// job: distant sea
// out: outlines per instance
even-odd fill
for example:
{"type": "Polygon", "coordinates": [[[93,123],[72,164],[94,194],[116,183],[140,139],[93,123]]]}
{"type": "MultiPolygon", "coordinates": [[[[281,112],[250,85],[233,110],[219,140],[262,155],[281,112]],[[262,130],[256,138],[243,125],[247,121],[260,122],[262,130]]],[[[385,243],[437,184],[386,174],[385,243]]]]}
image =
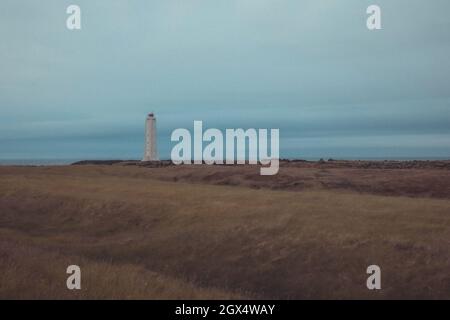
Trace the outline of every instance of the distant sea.
{"type": "Polygon", "coordinates": [[[68,165],[77,161],[82,160],[80,159],[0,159],[0,165],[6,166],[9,165],[24,165],[22,166],[31,165],[38,165],[42,166],[51,165],[68,165]]]}
{"type": "MultiPolygon", "coordinates": [[[[72,158],[74,159],[0,159],[0,166],[18,165],[19,166],[47,166],[68,165],[75,162],[85,160],[115,160],[121,158],[101,159],[79,159],[72,158]]],[[[448,157],[330,157],[334,160],[353,160],[380,161],[387,160],[396,161],[394,160],[401,161],[424,160],[450,160],[450,156],[448,157]]],[[[284,159],[292,159],[290,160],[298,159],[312,161],[317,161],[321,159],[320,157],[300,157],[296,158],[281,158],[284,159]]],[[[329,157],[323,157],[324,161],[330,159],[329,157]]]]}

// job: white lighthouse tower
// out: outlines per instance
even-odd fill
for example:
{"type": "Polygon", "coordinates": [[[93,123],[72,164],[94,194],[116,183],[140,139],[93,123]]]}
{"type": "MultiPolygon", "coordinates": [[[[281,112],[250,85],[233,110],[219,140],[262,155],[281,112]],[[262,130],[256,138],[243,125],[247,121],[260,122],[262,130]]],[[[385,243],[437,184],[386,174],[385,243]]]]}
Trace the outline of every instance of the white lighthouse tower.
{"type": "Polygon", "coordinates": [[[156,136],[156,119],[153,113],[149,113],[146,119],[146,132],[145,134],[146,138],[145,147],[145,151],[143,161],[157,161],[159,160],[157,151],[156,136]]]}

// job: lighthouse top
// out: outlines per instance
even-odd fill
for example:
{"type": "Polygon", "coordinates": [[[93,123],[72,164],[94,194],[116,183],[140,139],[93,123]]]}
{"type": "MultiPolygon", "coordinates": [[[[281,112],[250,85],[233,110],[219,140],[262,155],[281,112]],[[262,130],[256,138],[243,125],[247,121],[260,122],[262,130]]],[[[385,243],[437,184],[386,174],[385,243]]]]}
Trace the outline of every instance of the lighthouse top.
{"type": "Polygon", "coordinates": [[[149,119],[150,118],[153,118],[154,117],[154,113],[152,112],[148,114],[149,119]]]}

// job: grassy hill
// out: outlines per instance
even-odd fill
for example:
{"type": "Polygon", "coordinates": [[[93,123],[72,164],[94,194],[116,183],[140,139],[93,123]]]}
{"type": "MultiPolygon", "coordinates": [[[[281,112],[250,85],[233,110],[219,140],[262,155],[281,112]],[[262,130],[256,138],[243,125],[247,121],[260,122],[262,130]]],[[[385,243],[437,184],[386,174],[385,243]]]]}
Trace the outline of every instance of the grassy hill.
{"type": "MultiPolygon", "coordinates": [[[[183,176],[182,168],[149,169],[137,167],[89,166],[55,167],[0,167],[0,298],[138,298],[185,299],[272,298],[279,299],[338,298],[450,298],[450,200],[446,198],[389,196],[338,188],[304,188],[297,190],[254,189],[247,186],[216,185],[183,181],[174,182],[160,176],[157,170],[175,170],[177,176],[183,176]],[[66,290],[66,267],[70,264],[80,265],[82,272],[82,290],[78,292],[66,290]],[[372,264],[380,265],[382,272],[382,290],[375,292],[366,289],[366,267],[372,264]]],[[[236,169],[221,167],[220,172],[236,169]]]]}

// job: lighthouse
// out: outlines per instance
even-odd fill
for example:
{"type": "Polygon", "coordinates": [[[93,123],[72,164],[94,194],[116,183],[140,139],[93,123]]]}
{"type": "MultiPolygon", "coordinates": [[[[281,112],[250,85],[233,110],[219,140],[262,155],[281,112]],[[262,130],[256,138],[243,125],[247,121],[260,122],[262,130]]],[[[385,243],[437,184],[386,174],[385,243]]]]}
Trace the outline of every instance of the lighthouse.
{"type": "Polygon", "coordinates": [[[145,138],[145,148],[144,157],[142,161],[157,161],[159,160],[157,151],[156,134],[156,119],[153,113],[149,113],[146,119],[145,138]]]}

